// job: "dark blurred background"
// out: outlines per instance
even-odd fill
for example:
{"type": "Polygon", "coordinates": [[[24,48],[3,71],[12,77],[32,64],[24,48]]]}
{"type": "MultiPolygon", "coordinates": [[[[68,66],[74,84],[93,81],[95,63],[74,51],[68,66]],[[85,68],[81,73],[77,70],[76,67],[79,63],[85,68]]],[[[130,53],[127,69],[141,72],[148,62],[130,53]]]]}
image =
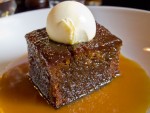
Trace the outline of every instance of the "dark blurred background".
{"type": "MultiPolygon", "coordinates": [[[[85,3],[87,5],[95,5],[110,6],[116,6],[123,7],[134,8],[148,10],[150,11],[150,0],[86,0],[85,3]]],[[[50,7],[49,5],[49,1],[51,0],[16,0],[17,6],[16,12],[14,13],[18,13],[20,12],[32,10],[37,9],[45,8],[50,7]]]]}
{"type": "Polygon", "coordinates": [[[117,6],[126,7],[135,8],[139,9],[150,10],[150,0],[103,0],[102,6],[103,5],[108,6],[106,5],[111,6],[117,6]]]}

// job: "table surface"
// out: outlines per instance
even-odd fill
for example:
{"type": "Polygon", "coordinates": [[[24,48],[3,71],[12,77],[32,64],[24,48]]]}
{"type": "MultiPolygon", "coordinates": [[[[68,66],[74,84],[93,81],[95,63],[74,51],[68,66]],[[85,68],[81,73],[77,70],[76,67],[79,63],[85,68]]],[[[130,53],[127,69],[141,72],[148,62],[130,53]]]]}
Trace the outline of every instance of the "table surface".
{"type": "MultiPolygon", "coordinates": [[[[100,2],[101,1],[100,5],[105,6],[113,6],[126,7],[133,8],[142,9],[150,11],[150,0],[86,0],[87,3],[85,4],[87,4],[92,1],[93,2],[98,2],[96,1],[100,2]]],[[[17,8],[15,13],[18,13],[26,11],[38,9],[50,7],[49,6],[48,0],[42,0],[43,1],[42,3],[40,2],[41,0],[20,0],[16,0],[17,4],[17,8]]],[[[63,0],[59,0],[61,1],[63,0]]]]}

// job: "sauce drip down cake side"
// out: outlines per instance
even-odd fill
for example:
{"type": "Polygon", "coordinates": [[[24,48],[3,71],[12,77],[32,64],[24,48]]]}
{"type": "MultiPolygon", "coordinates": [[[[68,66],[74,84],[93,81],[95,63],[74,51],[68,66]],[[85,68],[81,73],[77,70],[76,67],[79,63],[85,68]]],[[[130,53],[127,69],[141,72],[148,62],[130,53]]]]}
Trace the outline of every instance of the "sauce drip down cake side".
{"type": "Polygon", "coordinates": [[[119,72],[119,58],[120,48],[122,44],[121,40],[112,34],[104,27],[97,23],[96,26],[96,35],[91,41],[72,45],[63,44],[52,41],[49,37],[47,33],[45,28],[36,30],[26,35],[26,38],[28,46],[28,55],[30,67],[29,72],[29,76],[34,84],[40,92],[45,99],[52,105],[56,108],[58,108],[86,95],[110,82],[119,72]]]}

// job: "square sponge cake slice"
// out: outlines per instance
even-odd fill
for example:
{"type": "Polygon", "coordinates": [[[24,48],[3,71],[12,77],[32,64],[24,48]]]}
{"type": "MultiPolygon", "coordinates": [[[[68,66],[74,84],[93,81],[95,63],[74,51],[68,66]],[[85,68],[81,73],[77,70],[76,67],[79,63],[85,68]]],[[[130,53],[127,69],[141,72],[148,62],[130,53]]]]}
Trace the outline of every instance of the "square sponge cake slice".
{"type": "Polygon", "coordinates": [[[93,40],[89,41],[90,42],[81,43],[73,45],[68,45],[55,42],[50,39],[47,33],[45,28],[36,30],[31,32],[26,35],[26,38],[28,46],[28,56],[30,67],[29,72],[29,76],[34,85],[40,92],[45,99],[52,105],[56,108],[58,108],[71,102],[86,95],[110,82],[119,72],[119,58],[120,48],[122,44],[122,41],[114,35],[112,34],[105,28],[99,24],[96,24],[96,35],[93,40]]]}

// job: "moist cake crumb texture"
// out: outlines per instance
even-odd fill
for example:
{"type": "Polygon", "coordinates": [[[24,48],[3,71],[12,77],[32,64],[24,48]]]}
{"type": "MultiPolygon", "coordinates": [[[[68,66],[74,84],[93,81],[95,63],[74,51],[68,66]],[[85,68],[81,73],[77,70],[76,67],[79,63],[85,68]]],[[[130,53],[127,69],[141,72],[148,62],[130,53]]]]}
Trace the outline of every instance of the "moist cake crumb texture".
{"type": "Polygon", "coordinates": [[[86,95],[110,82],[115,76],[119,74],[119,58],[120,48],[122,44],[122,41],[114,35],[112,34],[105,28],[99,24],[97,24],[97,30],[96,35],[93,40],[85,43],[81,43],[73,45],[68,45],[55,42],[49,39],[48,35],[46,32],[45,28],[33,31],[27,34],[26,38],[28,46],[28,56],[30,65],[29,76],[34,84],[48,103],[52,105],[56,108],[58,108],[86,95]]]}

